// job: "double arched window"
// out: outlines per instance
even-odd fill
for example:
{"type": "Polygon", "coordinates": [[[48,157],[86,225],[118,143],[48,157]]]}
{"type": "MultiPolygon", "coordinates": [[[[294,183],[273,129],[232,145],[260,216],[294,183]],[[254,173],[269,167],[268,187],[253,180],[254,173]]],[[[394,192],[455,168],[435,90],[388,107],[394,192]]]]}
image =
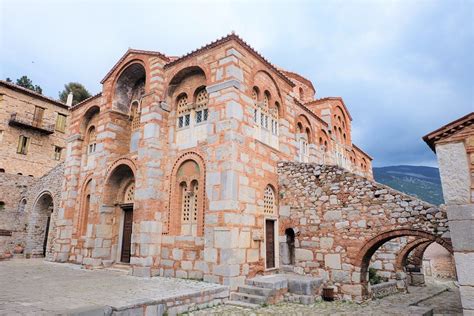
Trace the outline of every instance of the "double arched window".
{"type": "Polygon", "coordinates": [[[174,235],[191,236],[202,236],[204,205],[204,172],[202,169],[202,165],[193,159],[187,159],[183,158],[184,161],[178,165],[172,175],[172,186],[169,217],[168,232],[174,235]]]}
{"type": "Polygon", "coordinates": [[[178,97],[176,102],[177,104],[177,124],[179,129],[185,128],[191,126],[200,124],[208,120],[208,105],[209,97],[206,88],[202,86],[202,88],[197,89],[194,98],[194,102],[190,103],[188,99],[188,95],[185,93],[181,93],[178,97]]]}
{"type": "Polygon", "coordinates": [[[278,124],[280,105],[277,101],[272,104],[271,95],[269,91],[267,90],[264,91],[262,98],[260,102],[260,93],[258,87],[254,87],[252,91],[252,98],[254,106],[253,111],[253,120],[256,125],[270,131],[274,135],[278,135],[278,124]]]}

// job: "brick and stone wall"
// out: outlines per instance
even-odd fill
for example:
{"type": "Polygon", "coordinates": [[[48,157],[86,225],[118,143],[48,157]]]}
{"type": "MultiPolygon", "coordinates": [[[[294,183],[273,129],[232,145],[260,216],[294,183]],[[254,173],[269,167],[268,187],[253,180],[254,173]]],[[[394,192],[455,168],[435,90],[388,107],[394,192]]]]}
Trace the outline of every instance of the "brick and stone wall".
{"type": "Polygon", "coordinates": [[[304,273],[322,276],[335,285],[342,297],[351,297],[359,300],[365,291],[363,286],[366,281],[366,273],[371,256],[380,245],[393,238],[411,236],[431,238],[449,247],[449,243],[440,238],[448,229],[446,215],[444,211],[417,199],[334,166],[287,162],[281,162],[278,167],[279,175],[280,209],[280,235],[288,228],[296,228],[298,232],[296,236],[295,265],[301,268],[304,273]]]}

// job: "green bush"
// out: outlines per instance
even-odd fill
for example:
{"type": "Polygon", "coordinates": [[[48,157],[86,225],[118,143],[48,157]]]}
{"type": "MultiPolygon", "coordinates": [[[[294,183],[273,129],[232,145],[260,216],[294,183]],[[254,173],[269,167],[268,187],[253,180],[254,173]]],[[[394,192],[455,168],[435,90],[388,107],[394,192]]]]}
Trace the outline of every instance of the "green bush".
{"type": "Polygon", "coordinates": [[[369,281],[371,285],[373,285],[381,283],[383,280],[383,278],[381,276],[377,275],[377,270],[373,268],[369,268],[369,281]]]}

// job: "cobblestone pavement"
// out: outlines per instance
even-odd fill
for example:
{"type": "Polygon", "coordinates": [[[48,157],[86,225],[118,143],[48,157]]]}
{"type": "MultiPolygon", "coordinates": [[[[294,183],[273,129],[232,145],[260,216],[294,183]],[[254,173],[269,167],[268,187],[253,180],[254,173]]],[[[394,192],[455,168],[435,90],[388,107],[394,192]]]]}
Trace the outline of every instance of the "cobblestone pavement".
{"type": "Polygon", "coordinates": [[[411,287],[408,294],[402,294],[394,295],[360,304],[340,301],[332,302],[319,301],[311,305],[306,305],[290,303],[281,303],[276,305],[272,305],[256,309],[249,309],[227,305],[222,305],[215,307],[197,311],[187,314],[191,316],[224,315],[228,316],[247,315],[251,316],[270,315],[297,315],[297,316],[310,315],[408,315],[413,313],[413,310],[409,310],[408,306],[412,305],[417,306],[428,306],[434,309],[434,315],[461,315],[459,292],[451,283],[440,283],[436,284],[430,284],[425,287],[411,287]]]}
{"type": "Polygon", "coordinates": [[[26,315],[51,314],[68,309],[108,306],[118,308],[148,301],[166,300],[207,290],[216,290],[223,287],[219,285],[189,280],[156,277],[147,279],[129,276],[124,272],[118,272],[99,270],[89,270],[83,269],[76,265],[43,262],[42,259],[16,259],[0,262],[0,315],[26,315]]]}

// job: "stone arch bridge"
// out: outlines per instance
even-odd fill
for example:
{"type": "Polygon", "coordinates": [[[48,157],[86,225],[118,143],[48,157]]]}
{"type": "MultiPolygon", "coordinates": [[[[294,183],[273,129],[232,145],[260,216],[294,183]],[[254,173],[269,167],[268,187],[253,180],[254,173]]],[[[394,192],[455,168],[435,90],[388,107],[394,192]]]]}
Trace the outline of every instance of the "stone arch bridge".
{"type": "MultiPolygon", "coordinates": [[[[303,273],[322,276],[336,286],[339,296],[343,298],[362,300],[369,297],[368,270],[370,259],[377,249],[385,243],[398,237],[411,236],[410,240],[423,240],[425,245],[435,241],[452,253],[446,212],[430,204],[334,166],[289,162],[279,162],[279,172],[280,218],[279,229],[282,245],[284,241],[284,233],[289,227],[298,231],[295,243],[295,266],[303,273]]],[[[409,251],[404,249],[409,254],[415,247],[409,251]]],[[[401,264],[398,269],[403,270],[401,264]]]]}

